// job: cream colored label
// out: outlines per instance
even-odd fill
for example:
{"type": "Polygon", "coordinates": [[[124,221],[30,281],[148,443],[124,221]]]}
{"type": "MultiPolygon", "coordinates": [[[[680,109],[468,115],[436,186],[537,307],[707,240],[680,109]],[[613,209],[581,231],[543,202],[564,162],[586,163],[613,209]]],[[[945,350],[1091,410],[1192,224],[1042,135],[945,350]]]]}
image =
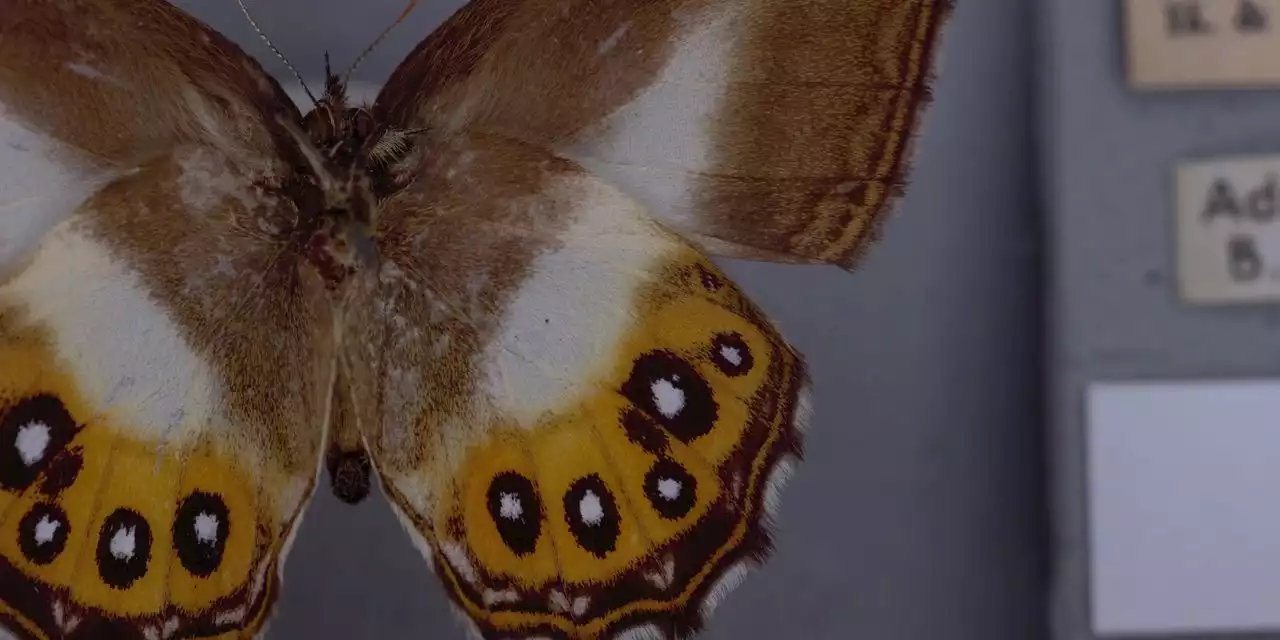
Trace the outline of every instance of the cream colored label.
{"type": "Polygon", "coordinates": [[[1188,302],[1199,304],[1255,303],[1280,301],[1280,156],[1253,156],[1216,159],[1179,165],[1176,174],[1177,265],[1180,294],[1188,302]]]}
{"type": "Polygon", "coordinates": [[[1134,87],[1148,89],[1174,89],[1179,88],[1280,86],[1280,31],[1274,22],[1280,18],[1280,0],[1125,0],[1125,15],[1129,81],[1134,87]]]}

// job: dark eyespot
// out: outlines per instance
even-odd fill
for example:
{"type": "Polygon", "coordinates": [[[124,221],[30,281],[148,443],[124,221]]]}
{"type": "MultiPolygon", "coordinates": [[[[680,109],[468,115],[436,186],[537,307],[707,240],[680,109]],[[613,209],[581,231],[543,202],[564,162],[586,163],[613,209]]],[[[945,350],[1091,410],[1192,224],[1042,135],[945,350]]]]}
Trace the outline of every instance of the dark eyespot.
{"type": "Polygon", "coordinates": [[[591,474],[575,481],[565,495],[564,500],[565,517],[568,527],[581,547],[601,559],[614,550],[620,533],[621,521],[614,496],[597,474],[591,474]]]}
{"type": "Polygon", "coordinates": [[[107,585],[117,589],[125,589],[146,574],[150,558],[152,538],[149,524],[143,516],[131,509],[118,508],[107,517],[101,526],[96,552],[96,558],[100,576],[107,585]]]}
{"type": "Polygon", "coordinates": [[[487,493],[488,510],[504,543],[518,556],[524,556],[534,552],[541,530],[541,525],[544,518],[544,511],[532,481],[518,473],[509,471],[497,475],[491,483],[487,493]]]}
{"type": "Polygon", "coordinates": [[[720,371],[731,377],[744,375],[752,369],[754,362],[751,350],[741,335],[735,332],[718,334],[713,340],[710,349],[710,358],[720,371]]]}
{"type": "Polygon", "coordinates": [[[212,493],[197,491],[187,496],[177,509],[172,531],[174,547],[183,566],[192,574],[199,577],[207,577],[216,571],[222,560],[231,524],[229,510],[221,496],[212,493]]]}
{"type": "Polygon", "coordinates": [[[689,513],[697,501],[696,494],[697,486],[696,479],[675,461],[660,458],[651,468],[645,477],[644,490],[650,502],[659,515],[667,519],[677,519],[689,513]]]}
{"type": "Polygon", "coordinates": [[[38,503],[27,512],[19,523],[18,532],[19,547],[28,560],[37,565],[46,565],[53,561],[65,548],[70,531],[70,523],[64,511],[55,505],[43,503],[38,503]]]}
{"type": "Polygon", "coordinates": [[[39,475],[69,442],[75,434],[76,424],[63,404],[57,397],[47,394],[41,394],[24,399],[9,407],[0,409],[0,486],[11,491],[24,489],[31,485],[39,475]]]}
{"type": "Polygon", "coordinates": [[[630,377],[621,388],[622,393],[650,417],[683,442],[689,442],[711,431],[716,421],[718,408],[709,385],[692,365],[670,352],[656,351],[642,356],[635,361],[630,377]]]}

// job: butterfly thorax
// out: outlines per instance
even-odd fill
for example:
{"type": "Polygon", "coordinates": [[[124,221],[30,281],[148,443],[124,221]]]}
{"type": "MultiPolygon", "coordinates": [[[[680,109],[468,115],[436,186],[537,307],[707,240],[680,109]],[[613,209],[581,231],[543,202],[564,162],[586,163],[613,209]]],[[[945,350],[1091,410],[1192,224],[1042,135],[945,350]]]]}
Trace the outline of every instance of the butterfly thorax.
{"type": "Polygon", "coordinates": [[[376,247],[373,238],[376,227],[378,203],[403,187],[391,173],[391,167],[411,151],[408,133],[380,127],[370,110],[362,106],[348,106],[345,84],[330,73],[326,86],[326,93],[301,120],[310,146],[302,151],[310,166],[298,168],[307,178],[293,194],[300,211],[299,237],[305,256],[317,269],[332,290],[353,273],[376,262],[376,247]]]}

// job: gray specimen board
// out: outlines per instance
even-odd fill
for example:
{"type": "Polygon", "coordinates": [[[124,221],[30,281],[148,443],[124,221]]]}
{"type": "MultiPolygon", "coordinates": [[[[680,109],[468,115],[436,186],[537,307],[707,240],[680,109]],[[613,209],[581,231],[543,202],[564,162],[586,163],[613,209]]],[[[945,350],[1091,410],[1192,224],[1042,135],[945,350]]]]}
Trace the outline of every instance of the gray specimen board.
{"type": "MultiPolygon", "coordinates": [[[[1037,374],[1039,249],[1031,167],[1030,28],[1035,1],[1027,0],[959,0],[947,34],[935,98],[917,149],[911,187],[880,242],[854,274],[830,268],[727,262],[725,267],[807,357],[815,383],[815,412],[806,457],[784,495],[775,557],[718,608],[704,637],[710,639],[1035,640],[1044,637],[1044,558],[1037,374]]],[[[278,615],[267,636],[274,640],[463,638],[443,594],[380,495],[353,508],[339,503],[321,486],[288,559],[278,615]]],[[[262,27],[308,79],[321,75],[325,50],[340,68],[403,9],[406,0],[246,0],[262,27]]],[[[418,9],[366,62],[356,79],[379,84],[416,42],[460,4],[459,0],[420,0],[418,9]]],[[[242,45],[284,83],[289,74],[246,24],[233,0],[174,0],[242,45]]],[[[1073,29],[1054,29],[1065,45],[1115,24],[1108,0],[1061,0],[1073,29]]],[[[1125,99],[1113,76],[1114,51],[1091,51],[1080,58],[1097,67],[1081,85],[1111,101],[1125,99]]],[[[1072,169],[1095,171],[1106,182],[1118,159],[1071,139],[1078,149],[1072,169]]],[[[1155,243],[1143,251],[1141,265],[1127,268],[1146,295],[1160,296],[1162,289],[1140,284],[1148,267],[1163,270],[1155,243]]],[[[1136,124],[1129,105],[1103,122],[1121,131],[1136,124]]],[[[1174,313],[1153,304],[1146,317],[1164,322],[1174,313]]],[[[1126,168],[1126,176],[1142,175],[1149,162],[1126,168]]],[[[1091,120],[1087,109],[1069,114],[1081,124],[1091,120]]],[[[1129,198],[1159,198],[1154,187],[1129,198]]],[[[1125,300],[1133,291],[1116,287],[1112,295],[1125,300]]],[[[1250,314],[1240,324],[1262,322],[1250,314]]]]}
{"type": "MultiPolygon", "coordinates": [[[[1053,640],[1095,640],[1094,612],[1090,570],[1091,538],[1088,449],[1085,392],[1091,384],[1109,381],[1151,381],[1269,379],[1280,377],[1280,304],[1260,300],[1245,304],[1195,304],[1180,295],[1175,218],[1176,169],[1180,163],[1223,157],[1280,154],[1280,91],[1264,88],[1210,88],[1149,91],[1133,89],[1128,80],[1123,0],[1041,0],[1036,18],[1038,143],[1041,196],[1046,220],[1046,355],[1048,442],[1053,527],[1050,614],[1053,640]]],[[[1280,631],[1183,631],[1145,635],[1152,639],[1220,640],[1225,638],[1280,639],[1280,631]]],[[[1230,438],[1231,418],[1224,418],[1219,426],[1230,438]]]]}

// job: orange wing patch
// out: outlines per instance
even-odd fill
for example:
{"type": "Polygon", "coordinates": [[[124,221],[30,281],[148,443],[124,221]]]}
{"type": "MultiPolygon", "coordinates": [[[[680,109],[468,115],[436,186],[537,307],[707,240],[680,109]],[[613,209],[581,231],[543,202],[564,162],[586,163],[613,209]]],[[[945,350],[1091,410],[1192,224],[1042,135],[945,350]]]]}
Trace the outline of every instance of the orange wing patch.
{"type": "Polygon", "coordinates": [[[695,630],[720,593],[720,580],[734,580],[769,553],[767,493],[778,485],[772,474],[800,453],[799,423],[804,419],[806,381],[802,362],[753,306],[709,262],[686,250],[657,276],[636,311],[637,322],[618,346],[608,377],[600,381],[597,392],[530,428],[497,425],[487,440],[471,448],[455,477],[453,498],[441,501],[433,526],[419,522],[420,530],[435,530],[437,564],[455,599],[487,635],[551,633],[585,638],[647,625],[672,637],[695,630]]]}
{"type": "Polygon", "coordinates": [[[123,629],[140,629],[145,638],[208,637],[243,628],[257,628],[274,598],[277,555],[284,523],[266,521],[272,511],[260,508],[257,478],[233,458],[207,443],[172,451],[133,432],[113,414],[92,411],[35,331],[0,339],[0,518],[0,618],[36,638],[101,637],[123,629]]]}

